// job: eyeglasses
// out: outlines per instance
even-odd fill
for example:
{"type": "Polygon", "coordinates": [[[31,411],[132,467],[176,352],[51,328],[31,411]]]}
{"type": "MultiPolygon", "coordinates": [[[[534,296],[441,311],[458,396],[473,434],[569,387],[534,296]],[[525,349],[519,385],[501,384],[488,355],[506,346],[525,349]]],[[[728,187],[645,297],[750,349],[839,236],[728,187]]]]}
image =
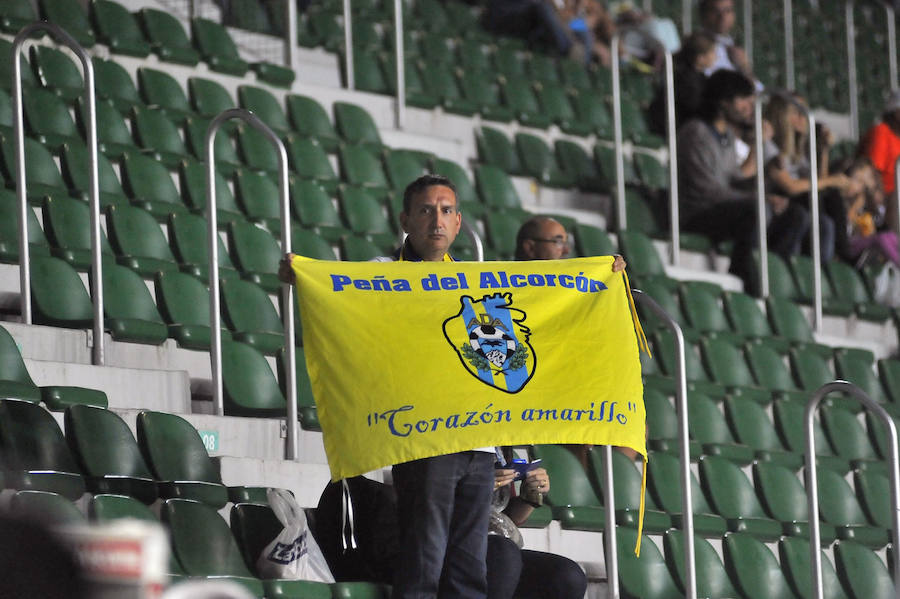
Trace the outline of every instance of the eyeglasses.
{"type": "Polygon", "coordinates": [[[532,238],[531,237],[532,241],[539,242],[550,243],[555,245],[558,247],[563,247],[568,245],[567,239],[556,237],[558,238],[532,238]]]}

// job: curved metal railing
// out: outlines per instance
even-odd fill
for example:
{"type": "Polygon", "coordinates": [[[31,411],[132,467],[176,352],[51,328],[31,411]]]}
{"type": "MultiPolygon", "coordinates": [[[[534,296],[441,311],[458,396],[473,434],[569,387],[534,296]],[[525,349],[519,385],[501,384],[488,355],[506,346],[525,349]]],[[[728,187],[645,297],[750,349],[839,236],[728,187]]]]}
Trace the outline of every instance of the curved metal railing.
{"type": "MultiPolygon", "coordinates": [[[[284,145],[275,133],[250,111],[235,108],[224,111],[214,118],[208,128],[205,141],[206,157],[207,203],[209,263],[211,349],[210,354],[215,410],[218,415],[224,415],[223,381],[221,365],[221,321],[219,287],[218,235],[216,195],[216,177],[214,145],[216,134],[223,123],[232,119],[241,119],[262,133],[275,148],[278,155],[279,171],[279,188],[282,254],[288,254],[291,250],[291,229],[287,155],[284,145]]],[[[288,459],[298,459],[298,423],[293,296],[293,285],[283,283],[281,297],[281,315],[285,334],[284,370],[287,374],[286,396],[287,410],[287,431],[286,454],[288,459]]]]}
{"type": "Polygon", "coordinates": [[[105,363],[104,310],[101,252],[96,103],[93,65],[89,56],[74,38],[56,24],[45,22],[35,22],[22,28],[15,37],[11,54],[13,79],[13,118],[16,160],[16,189],[19,206],[19,233],[21,313],[24,324],[32,324],[30,272],[30,253],[27,222],[28,212],[27,189],[22,98],[21,54],[24,42],[36,32],[49,33],[56,41],[68,47],[79,59],[82,65],[87,114],[86,141],[89,153],[89,200],[91,236],[91,292],[93,308],[93,336],[92,363],[98,366],[105,363]]]}

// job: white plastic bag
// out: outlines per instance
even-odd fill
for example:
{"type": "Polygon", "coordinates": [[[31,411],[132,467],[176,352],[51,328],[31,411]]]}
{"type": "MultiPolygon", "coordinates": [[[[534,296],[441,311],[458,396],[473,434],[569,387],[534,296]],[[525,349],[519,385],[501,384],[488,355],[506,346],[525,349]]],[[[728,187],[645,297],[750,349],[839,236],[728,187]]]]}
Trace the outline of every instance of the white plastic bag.
{"type": "Polygon", "coordinates": [[[876,302],[889,307],[900,307],[900,272],[892,263],[888,263],[882,269],[876,277],[874,281],[873,297],[876,302]]]}
{"type": "Polygon", "coordinates": [[[327,563],[315,539],[308,528],[305,514],[288,490],[270,488],[267,492],[268,501],[278,519],[284,527],[280,534],[270,543],[265,548],[257,561],[257,571],[262,578],[275,579],[308,580],[329,583],[335,582],[327,563]]]}

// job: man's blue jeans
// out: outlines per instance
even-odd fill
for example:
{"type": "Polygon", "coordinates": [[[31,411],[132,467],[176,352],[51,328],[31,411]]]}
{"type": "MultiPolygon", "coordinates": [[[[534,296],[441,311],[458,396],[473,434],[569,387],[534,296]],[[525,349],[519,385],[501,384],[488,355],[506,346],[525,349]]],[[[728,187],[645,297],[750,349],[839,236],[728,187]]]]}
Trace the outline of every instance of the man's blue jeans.
{"type": "Polygon", "coordinates": [[[460,599],[483,599],[486,595],[486,554],[488,521],[493,487],[495,454],[486,452],[468,451],[407,462],[393,466],[393,479],[398,501],[398,519],[400,546],[395,574],[393,599],[433,599],[437,597],[460,599]]]}

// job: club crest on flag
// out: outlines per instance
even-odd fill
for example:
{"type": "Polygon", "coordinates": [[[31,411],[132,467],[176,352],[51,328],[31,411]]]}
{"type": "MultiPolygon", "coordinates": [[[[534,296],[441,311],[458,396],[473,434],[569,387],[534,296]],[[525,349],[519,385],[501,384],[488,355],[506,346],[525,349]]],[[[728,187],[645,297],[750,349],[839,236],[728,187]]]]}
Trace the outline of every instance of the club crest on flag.
{"type": "Polygon", "coordinates": [[[535,373],[536,359],[534,350],[529,341],[530,329],[523,324],[527,314],[519,309],[510,307],[513,301],[511,293],[488,295],[479,300],[467,295],[461,296],[459,313],[443,321],[444,335],[467,371],[482,382],[501,391],[516,393],[523,389],[535,373]]]}

